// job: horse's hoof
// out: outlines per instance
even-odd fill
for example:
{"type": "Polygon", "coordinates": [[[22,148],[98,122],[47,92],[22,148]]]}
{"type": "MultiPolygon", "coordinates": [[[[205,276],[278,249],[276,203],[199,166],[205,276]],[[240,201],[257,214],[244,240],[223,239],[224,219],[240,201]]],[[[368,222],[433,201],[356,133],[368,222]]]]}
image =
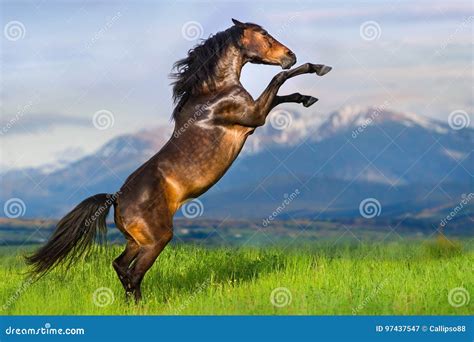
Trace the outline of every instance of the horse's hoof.
{"type": "Polygon", "coordinates": [[[309,107],[318,101],[318,99],[314,97],[310,96],[303,101],[303,106],[305,107],[309,107]]]}
{"type": "Polygon", "coordinates": [[[133,293],[129,291],[126,291],[125,294],[125,301],[128,305],[129,304],[132,302],[133,298],[133,293]]]}
{"type": "Polygon", "coordinates": [[[316,74],[319,76],[323,76],[332,70],[332,67],[324,65],[320,66],[322,67],[316,69],[316,74]]]}

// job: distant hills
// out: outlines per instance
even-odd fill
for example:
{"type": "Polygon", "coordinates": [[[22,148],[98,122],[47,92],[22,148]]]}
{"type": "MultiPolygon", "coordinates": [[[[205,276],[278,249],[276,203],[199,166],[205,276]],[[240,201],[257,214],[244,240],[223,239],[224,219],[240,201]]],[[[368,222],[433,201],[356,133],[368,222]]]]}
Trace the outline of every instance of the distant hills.
{"type": "MultiPolygon", "coordinates": [[[[200,199],[203,205],[202,218],[244,218],[263,220],[277,212],[278,219],[311,220],[360,218],[359,206],[364,199],[373,198],[380,204],[376,214],[379,219],[409,217],[441,217],[462,200],[462,195],[474,192],[474,129],[453,130],[446,124],[411,113],[402,113],[379,107],[345,107],[325,116],[318,114],[301,114],[295,111],[285,111],[288,121],[284,129],[274,128],[269,122],[250,136],[243,153],[220,182],[200,199]]],[[[45,171],[41,168],[14,170],[2,174],[2,203],[11,198],[20,198],[26,205],[25,217],[58,218],[87,196],[100,192],[116,192],[130,173],[155,153],[171,134],[171,127],[159,127],[114,138],[94,153],[53,171],[45,171]]],[[[472,224],[472,212],[467,209],[459,216],[472,224]]]]}

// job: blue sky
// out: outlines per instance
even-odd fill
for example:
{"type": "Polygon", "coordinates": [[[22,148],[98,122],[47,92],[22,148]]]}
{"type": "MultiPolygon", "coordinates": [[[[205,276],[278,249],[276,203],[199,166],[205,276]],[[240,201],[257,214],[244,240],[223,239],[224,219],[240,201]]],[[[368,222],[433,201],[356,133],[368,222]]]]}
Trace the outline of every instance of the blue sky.
{"type": "MultiPolygon", "coordinates": [[[[375,105],[388,102],[391,109],[413,112],[445,121],[451,111],[464,110],[472,116],[473,102],[473,4],[469,1],[367,1],[363,2],[331,1],[132,1],[2,1],[1,65],[2,69],[1,120],[2,132],[0,136],[3,168],[35,166],[52,163],[59,159],[72,159],[93,151],[114,136],[162,124],[168,124],[172,106],[169,73],[173,63],[202,38],[229,27],[231,18],[258,23],[295,52],[299,62],[323,63],[335,67],[331,74],[319,79],[311,75],[293,79],[280,90],[281,94],[297,91],[317,96],[321,100],[305,115],[322,115],[348,104],[375,105]],[[101,109],[113,113],[114,125],[107,130],[97,130],[92,123],[93,115],[101,109]],[[376,39],[361,34],[361,26],[374,22],[376,39]],[[6,31],[13,21],[21,23],[19,40],[6,31]],[[190,25],[198,29],[187,34],[182,31],[190,25]]],[[[274,74],[280,70],[276,67],[249,65],[244,68],[242,82],[253,95],[258,96],[274,74]]]]}

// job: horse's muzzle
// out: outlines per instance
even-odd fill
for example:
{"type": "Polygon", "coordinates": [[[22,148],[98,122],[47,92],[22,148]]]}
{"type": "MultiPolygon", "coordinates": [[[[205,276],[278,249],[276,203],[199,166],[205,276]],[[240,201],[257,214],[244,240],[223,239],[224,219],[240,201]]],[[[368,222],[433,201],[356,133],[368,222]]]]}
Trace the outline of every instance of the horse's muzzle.
{"type": "Polygon", "coordinates": [[[296,55],[292,52],[291,51],[286,55],[281,64],[282,69],[288,69],[295,65],[297,61],[296,55]]]}

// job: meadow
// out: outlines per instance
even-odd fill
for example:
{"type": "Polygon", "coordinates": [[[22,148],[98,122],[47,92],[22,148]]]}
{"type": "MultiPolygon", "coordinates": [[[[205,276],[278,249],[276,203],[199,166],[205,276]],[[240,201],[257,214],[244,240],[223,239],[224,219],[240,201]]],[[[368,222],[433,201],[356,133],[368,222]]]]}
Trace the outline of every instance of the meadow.
{"type": "Polygon", "coordinates": [[[333,244],[323,243],[290,248],[278,247],[218,247],[212,248],[186,244],[177,244],[167,247],[146,277],[143,284],[144,301],[138,305],[126,301],[123,290],[111,266],[112,259],[121,252],[122,246],[113,245],[100,248],[82,259],[77,265],[59,268],[33,284],[26,280],[26,269],[22,256],[30,250],[7,247],[0,248],[0,310],[3,315],[211,315],[441,315],[466,315],[474,313],[474,305],[468,296],[474,292],[474,241],[455,242],[435,240],[431,242],[412,241],[358,244],[350,243],[333,244]]]}

